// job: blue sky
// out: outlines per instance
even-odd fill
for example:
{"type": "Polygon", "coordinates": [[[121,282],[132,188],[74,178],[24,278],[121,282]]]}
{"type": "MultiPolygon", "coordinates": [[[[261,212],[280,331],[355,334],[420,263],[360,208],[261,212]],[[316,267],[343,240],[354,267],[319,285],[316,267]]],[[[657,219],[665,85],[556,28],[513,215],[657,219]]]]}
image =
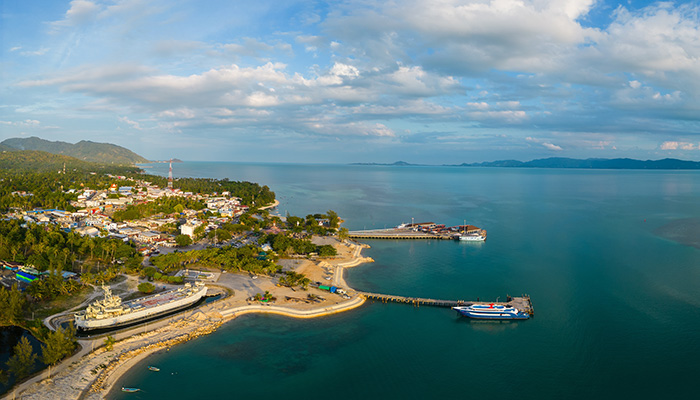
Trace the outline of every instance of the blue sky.
{"type": "Polygon", "coordinates": [[[164,159],[326,163],[403,161],[435,164],[552,157],[627,157],[643,159],[678,158],[700,161],[700,3],[694,2],[571,0],[300,1],[88,0],[60,1],[4,0],[0,5],[0,138],[37,136],[48,140],[109,142],[122,145],[150,159],[164,159]]]}

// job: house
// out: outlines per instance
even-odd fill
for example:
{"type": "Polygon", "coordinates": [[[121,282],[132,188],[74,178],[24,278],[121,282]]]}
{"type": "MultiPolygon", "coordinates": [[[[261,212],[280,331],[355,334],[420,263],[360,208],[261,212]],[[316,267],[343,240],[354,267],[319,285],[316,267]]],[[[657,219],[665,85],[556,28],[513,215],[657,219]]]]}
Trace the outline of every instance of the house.
{"type": "Polygon", "coordinates": [[[202,225],[202,222],[195,219],[196,220],[189,221],[186,223],[180,226],[180,230],[181,234],[191,236],[189,237],[194,238],[194,230],[201,225],[202,225]]]}
{"type": "Polygon", "coordinates": [[[143,242],[149,243],[153,243],[160,239],[160,233],[151,231],[144,231],[139,234],[138,239],[143,242]]]}

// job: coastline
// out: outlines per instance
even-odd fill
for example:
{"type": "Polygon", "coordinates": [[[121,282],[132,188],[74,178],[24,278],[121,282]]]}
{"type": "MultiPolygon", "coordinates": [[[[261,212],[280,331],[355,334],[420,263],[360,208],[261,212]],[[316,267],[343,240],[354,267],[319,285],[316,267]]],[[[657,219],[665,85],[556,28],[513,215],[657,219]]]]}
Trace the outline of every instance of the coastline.
{"type": "Polygon", "coordinates": [[[304,319],[321,317],[351,310],[364,304],[365,299],[348,286],[343,277],[344,268],[349,268],[367,262],[373,262],[371,258],[361,256],[361,249],[369,246],[337,241],[338,247],[343,248],[347,255],[334,260],[317,262],[305,260],[300,263],[303,267],[334,268],[333,284],[344,287],[352,295],[350,299],[336,303],[309,307],[292,307],[268,304],[252,304],[236,299],[223,299],[182,313],[176,317],[154,322],[150,331],[138,327],[118,334],[118,341],[110,352],[104,349],[101,338],[80,342],[84,349],[80,357],[71,357],[57,366],[53,377],[25,383],[20,385],[14,390],[5,394],[3,398],[46,399],[60,398],[65,399],[102,399],[108,397],[115,388],[116,382],[128,371],[150,355],[176,345],[216,331],[220,326],[242,315],[253,313],[264,313],[304,319]],[[99,346],[95,351],[86,351],[88,346],[99,346]]]}

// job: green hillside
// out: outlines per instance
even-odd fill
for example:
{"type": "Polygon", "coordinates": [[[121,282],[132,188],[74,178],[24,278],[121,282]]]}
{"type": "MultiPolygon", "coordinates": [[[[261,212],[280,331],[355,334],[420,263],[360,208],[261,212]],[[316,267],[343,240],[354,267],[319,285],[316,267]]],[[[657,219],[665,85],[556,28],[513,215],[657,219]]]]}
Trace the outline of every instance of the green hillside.
{"type": "Polygon", "coordinates": [[[14,138],[8,139],[0,143],[0,150],[12,149],[19,150],[32,150],[45,152],[72,157],[84,161],[105,164],[113,164],[130,165],[136,163],[146,163],[148,160],[129,150],[123,147],[107,143],[99,143],[88,141],[81,141],[75,144],[58,141],[48,141],[34,136],[29,138],[14,138]]]}

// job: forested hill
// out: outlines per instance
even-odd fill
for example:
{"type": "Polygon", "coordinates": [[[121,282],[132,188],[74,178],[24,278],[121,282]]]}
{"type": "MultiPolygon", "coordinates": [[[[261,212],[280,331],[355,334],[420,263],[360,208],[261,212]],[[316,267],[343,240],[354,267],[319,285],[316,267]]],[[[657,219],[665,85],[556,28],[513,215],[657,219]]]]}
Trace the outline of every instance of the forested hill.
{"type": "Polygon", "coordinates": [[[20,174],[30,172],[35,173],[54,172],[61,171],[65,168],[67,172],[78,170],[84,173],[93,172],[109,172],[113,174],[124,174],[141,172],[138,167],[114,166],[110,166],[83,161],[69,156],[48,153],[43,151],[17,150],[13,151],[6,151],[0,143],[0,170],[5,174],[20,174]]]}
{"type": "Polygon", "coordinates": [[[490,162],[476,163],[464,163],[459,166],[484,167],[505,167],[528,168],[568,168],[591,169],[700,169],[700,162],[680,160],[670,158],[659,160],[638,160],[626,158],[610,159],[600,159],[596,158],[586,159],[556,158],[547,158],[545,159],[538,159],[527,162],[523,162],[515,160],[506,160],[490,162]]]}
{"type": "Polygon", "coordinates": [[[15,138],[7,139],[0,143],[0,150],[6,150],[10,149],[21,150],[34,150],[73,157],[80,160],[97,163],[106,164],[112,164],[131,165],[135,163],[146,163],[148,160],[133,152],[123,147],[107,143],[99,143],[88,141],[81,141],[75,144],[58,141],[50,141],[35,137],[28,138],[15,138]]]}

